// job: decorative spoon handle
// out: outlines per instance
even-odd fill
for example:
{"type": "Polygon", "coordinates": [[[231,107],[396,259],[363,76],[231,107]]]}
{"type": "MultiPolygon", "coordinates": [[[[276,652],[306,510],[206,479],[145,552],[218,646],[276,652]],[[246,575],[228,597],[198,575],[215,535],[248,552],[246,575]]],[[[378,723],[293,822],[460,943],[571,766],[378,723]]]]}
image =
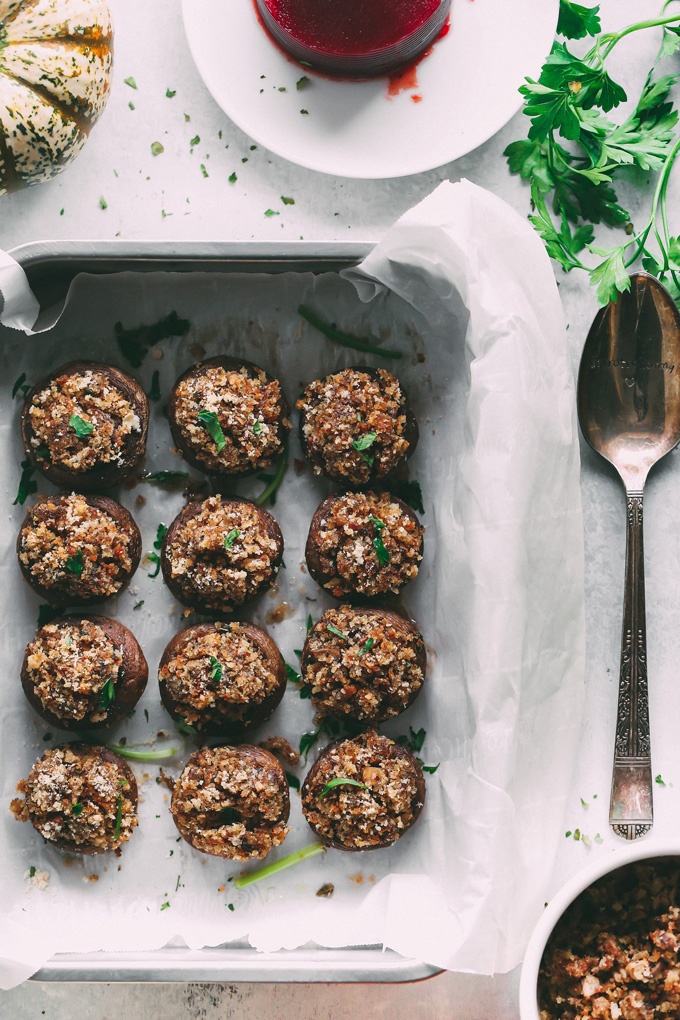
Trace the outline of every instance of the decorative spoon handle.
{"type": "Polygon", "coordinates": [[[627,490],[627,530],[625,583],[619,692],[610,812],[610,824],[618,835],[630,840],[638,838],[650,830],[653,823],[652,780],[648,702],[643,539],[643,492],[627,490]]]}

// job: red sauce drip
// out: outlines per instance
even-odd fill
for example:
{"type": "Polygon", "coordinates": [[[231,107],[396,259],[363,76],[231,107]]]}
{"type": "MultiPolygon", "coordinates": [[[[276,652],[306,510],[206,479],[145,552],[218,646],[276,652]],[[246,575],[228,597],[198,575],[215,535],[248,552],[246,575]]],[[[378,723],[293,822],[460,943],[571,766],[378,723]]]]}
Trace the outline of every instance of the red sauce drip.
{"type": "Polygon", "coordinates": [[[387,94],[391,97],[401,93],[418,87],[418,80],[417,75],[418,65],[414,64],[400,72],[395,73],[389,76],[387,94]]]}
{"type": "Polygon", "coordinates": [[[370,52],[390,45],[418,30],[439,8],[441,0],[357,0],[265,0],[266,6],[281,27],[309,47],[333,54],[352,54],[370,52]]]}

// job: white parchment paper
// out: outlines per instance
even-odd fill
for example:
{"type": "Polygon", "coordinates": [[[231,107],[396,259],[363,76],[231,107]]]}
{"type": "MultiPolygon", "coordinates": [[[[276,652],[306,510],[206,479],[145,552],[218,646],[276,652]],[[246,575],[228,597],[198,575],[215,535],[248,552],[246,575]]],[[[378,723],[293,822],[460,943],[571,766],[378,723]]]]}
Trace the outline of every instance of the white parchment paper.
{"type": "MultiPolygon", "coordinates": [[[[526,222],[496,197],[466,182],[443,185],[397,223],[358,269],[338,275],[124,274],[76,279],[62,315],[52,329],[26,338],[36,317],[21,272],[7,257],[0,262],[0,288],[4,296],[0,346],[0,482],[7,514],[1,537],[0,650],[5,673],[0,690],[0,904],[0,987],[12,987],[56,951],[148,950],[179,937],[194,949],[245,937],[259,949],[379,944],[440,967],[483,973],[506,971],[517,963],[544,902],[559,838],[581,721],[584,656],[582,529],[573,385],[557,288],[541,243],[526,222]],[[418,579],[403,591],[402,606],[418,620],[431,654],[427,688],[406,714],[382,727],[389,736],[426,728],[422,758],[440,769],[428,777],[426,807],[419,824],[389,850],[359,854],[330,853],[238,893],[228,880],[238,870],[179,843],[155,764],[135,767],[141,783],[140,825],[121,855],[81,860],[66,857],[14,820],[8,809],[15,785],[47,747],[65,738],[34,715],[20,690],[19,671],[24,647],[35,631],[39,601],[21,580],[13,550],[24,509],[11,505],[20,475],[19,399],[11,401],[12,384],[23,370],[30,380],[73,357],[91,357],[124,367],[112,326],[154,322],[174,310],[192,323],[187,336],[163,340],[135,373],[147,390],[158,369],[164,401],[178,374],[198,358],[226,351],[256,361],[280,378],[291,403],[308,380],[360,362],[394,368],[411,397],[422,435],[408,472],[423,485],[426,554],[418,579]],[[335,346],[302,321],[295,310],[303,302],[354,335],[374,335],[405,354],[392,364],[335,346]],[[50,873],[46,888],[38,889],[23,876],[31,866],[50,873]],[[316,889],[331,881],[336,889],[330,900],[315,897],[316,889]]],[[[275,589],[241,615],[267,627],[288,661],[295,664],[309,612],[316,619],[330,602],[304,570],[303,553],[309,520],[331,485],[290,467],[273,510],[284,532],[286,564],[275,589]],[[287,618],[274,624],[268,614],[286,602],[287,618]]],[[[150,663],[150,684],[134,715],[108,736],[141,747],[179,746],[175,774],[191,752],[159,703],[155,669],[166,642],[187,621],[162,582],[140,567],[130,590],[101,608],[134,630],[150,663]]],[[[183,505],[183,497],[142,483],[117,494],[138,521],[148,553],[159,522],[169,523],[183,505]]],[[[291,686],[274,716],[252,739],[283,733],[294,743],[314,726],[312,708],[291,686]]],[[[160,402],[153,409],[146,470],[180,469],[160,402]]],[[[312,841],[293,792],[290,834],[279,857],[312,841]]],[[[244,480],[234,491],[254,495],[262,483],[244,480]]],[[[293,437],[291,460],[302,456],[293,437]]]]}

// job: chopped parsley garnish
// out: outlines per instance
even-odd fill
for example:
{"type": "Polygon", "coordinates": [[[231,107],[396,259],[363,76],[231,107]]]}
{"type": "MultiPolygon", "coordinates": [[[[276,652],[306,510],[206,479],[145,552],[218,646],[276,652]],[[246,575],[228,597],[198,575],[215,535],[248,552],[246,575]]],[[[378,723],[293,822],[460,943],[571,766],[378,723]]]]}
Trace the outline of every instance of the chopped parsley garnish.
{"type": "Polygon", "coordinates": [[[154,548],[158,550],[162,548],[163,541],[168,530],[168,527],[161,523],[158,525],[156,538],[154,542],[154,548]]]}
{"type": "Polygon", "coordinates": [[[106,682],[101,691],[98,704],[102,708],[108,708],[115,698],[115,687],[113,679],[109,678],[106,682]]]}
{"type": "Polygon", "coordinates": [[[154,370],[152,377],[151,386],[147,395],[150,400],[157,401],[161,399],[160,382],[160,374],[159,370],[154,370]]]}
{"type": "Polygon", "coordinates": [[[36,872],[36,868],[35,866],[31,866],[29,870],[29,877],[34,877],[36,872]]]}
{"type": "Polygon", "coordinates": [[[78,816],[82,814],[83,808],[82,803],[78,802],[71,805],[70,810],[73,815],[78,816]]]}
{"type": "Polygon", "coordinates": [[[410,725],[409,728],[409,736],[403,735],[395,738],[396,742],[410,750],[418,753],[422,748],[426,737],[426,729],[420,728],[416,733],[410,725]]]}
{"type": "Polygon", "coordinates": [[[420,484],[417,480],[408,481],[404,480],[391,487],[392,493],[405,502],[413,509],[421,514],[425,514],[422,491],[420,484]]]}
{"type": "Polygon", "coordinates": [[[122,819],[122,794],[120,789],[117,794],[117,817],[115,830],[114,835],[114,842],[118,840],[119,837],[122,819]]]}
{"type": "Polygon", "coordinates": [[[281,215],[279,211],[275,211],[270,208],[265,211],[264,215],[269,218],[277,215],[281,215]]]}
{"type": "Polygon", "coordinates": [[[167,88],[166,89],[166,94],[165,94],[167,98],[173,98],[176,94],[176,90],[172,90],[171,91],[169,87],[167,88]]]}
{"type": "Polygon", "coordinates": [[[35,470],[33,466],[27,459],[21,462],[22,472],[19,483],[17,494],[15,499],[12,505],[23,505],[28,496],[37,492],[37,483],[33,478],[35,470]]]}
{"type": "Polygon", "coordinates": [[[295,204],[295,200],[291,197],[281,196],[281,200],[284,205],[293,205],[295,204]]]}
{"type": "Polygon", "coordinates": [[[161,904],[160,909],[162,911],[166,909],[170,908],[170,904],[168,900],[165,901],[165,902],[161,904]]]}
{"type": "Polygon", "coordinates": [[[218,685],[222,679],[223,671],[222,665],[214,655],[211,655],[210,660],[211,678],[213,685],[218,685]]]}
{"type": "Polygon", "coordinates": [[[287,679],[294,684],[298,684],[302,683],[302,677],[292,666],[285,662],[284,664],[286,669],[287,679]]]}
{"type": "Polygon", "coordinates": [[[358,440],[352,440],[352,446],[358,451],[362,451],[368,449],[375,441],[377,437],[377,434],[369,432],[358,440]]]}
{"type": "Polygon", "coordinates": [[[71,637],[71,633],[67,633],[65,643],[66,648],[70,648],[71,646],[72,641],[71,637]]]}
{"type": "Polygon", "coordinates": [[[399,359],[403,358],[403,353],[390,350],[365,342],[358,338],[352,337],[337,330],[335,323],[327,324],[306,306],[300,305],[297,312],[302,318],[328,338],[345,347],[354,349],[391,359],[399,359]]]}
{"type": "Polygon", "coordinates": [[[237,180],[237,176],[235,172],[231,172],[233,173],[229,175],[228,180],[231,183],[235,183],[237,180]]]}
{"type": "Polygon", "coordinates": [[[310,78],[304,74],[300,79],[297,80],[296,85],[296,89],[300,90],[304,88],[311,83],[310,78]]]}
{"type": "Polygon", "coordinates": [[[171,470],[163,470],[146,474],[142,477],[142,481],[152,484],[156,484],[162,486],[186,480],[189,476],[187,472],[171,470]]]}
{"type": "Polygon", "coordinates": [[[145,600],[139,600],[133,607],[133,611],[140,609],[144,604],[145,600]]]}
{"type": "Polygon", "coordinates": [[[662,778],[661,774],[660,774],[655,777],[655,783],[656,783],[661,786],[665,787],[666,785],[665,781],[662,778]]]}
{"type": "Polygon", "coordinates": [[[102,210],[106,210],[108,208],[108,204],[104,196],[100,196],[99,203],[100,207],[102,210]]]}
{"type": "Polygon", "coordinates": [[[262,426],[260,421],[256,420],[252,426],[252,430],[255,435],[260,435],[262,431],[262,426]]]}
{"type": "Polygon", "coordinates": [[[151,151],[154,156],[156,156],[164,152],[164,147],[159,141],[155,141],[151,143],[151,151]]]}
{"type": "Polygon", "coordinates": [[[84,438],[91,434],[94,430],[94,425],[90,422],[85,421],[79,416],[74,413],[70,415],[69,424],[74,430],[78,438],[84,438]]]}
{"type": "Polygon", "coordinates": [[[191,325],[189,321],[178,317],[176,311],[172,311],[166,316],[155,323],[148,325],[144,324],[130,329],[124,329],[119,321],[114,326],[114,330],[121,353],[131,366],[137,368],[141,367],[150,347],[172,336],[185,336],[189,331],[191,325]]]}
{"type": "Polygon", "coordinates": [[[226,440],[218,418],[217,413],[203,409],[198,412],[197,419],[206,429],[217,446],[217,451],[220,453],[226,444],[226,440]]]}
{"type": "Polygon", "coordinates": [[[208,178],[209,176],[208,172],[204,164],[202,163],[201,162],[200,167],[201,171],[204,178],[208,178]]]}
{"type": "Polygon", "coordinates": [[[65,566],[72,573],[79,576],[82,574],[83,568],[83,554],[82,550],[78,550],[73,556],[67,558],[65,566]]]}
{"type": "Polygon", "coordinates": [[[360,657],[372,648],[375,643],[374,638],[369,638],[362,647],[358,654],[359,658],[360,657]]]}
{"type": "Polygon", "coordinates": [[[379,562],[383,565],[386,565],[390,559],[389,553],[385,547],[379,533],[377,533],[372,541],[377,554],[379,562]]]}
{"type": "Polygon", "coordinates": [[[333,789],[339,786],[344,785],[364,789],[369,789],[366,785],[350,778],[336,777],[328,782],[316,799],[320,799],[329,793],[333,789]]]}
{"type": "Polygon", "coordinates": [[[229,910],[233,912],[235,909],[234,904],[232,903],[228,903],[230,904],[227,904],[229,910]]]}
{"type": "Polygon", "coordinates": [[[130,76],[130,77],[124,79],[124,83],[136,90],[137,88],[136,82],[134,78],[135,77],[130,76]]]}
{"type": "Polygon", "coordinates": [[[331,633],[340,637],[345,640],[349,640],[348,636],[335,627],[334,625],[330,624],[326,624],[326,630],[331,633]]]}
{"type": "Polygon", "coordinates": [[[224,546],[225,550],[231,549],[235,542],[240,536],[240,530],[237,528],[233,528],[224,538],[224,546]]]}
{"type": "Polygon", "coordinates": [[[300,781],[298,777],[293,774],[289,772],[285,772],[289,787],[295,790],[300,790],[300,781]]]}
{"type": "Polygon", "coordinates": [[[148,562],[155,565],[155,570],[148,573],[149,578],[154,579],[157,577],[160,571],[161,563],[161,558],[159,554],[155,552],[152,552],[147,554],[146,558],[148,562]]]}
{"type": "Polygon", "coordinates": [[[233,806],[227,806],[221,809],[219,819],[220,825],[230,825],[239,822],[240,818],[238,813],[233,806]]]}
{"type": "Polygon", "coordinates": [[[421,767],[422,771],[427,773],[432,774],[436,773],[441,763],[439,763],[436,765],[426,765],[421,758],[416,758],[416,760],[421,767]]]}
{"type": "Polygon", "coordinates": [[[200,142],[200,137],[199,135],[195,135],[190,141],[190,146],[195,146],[199,144],[200,142]]]}

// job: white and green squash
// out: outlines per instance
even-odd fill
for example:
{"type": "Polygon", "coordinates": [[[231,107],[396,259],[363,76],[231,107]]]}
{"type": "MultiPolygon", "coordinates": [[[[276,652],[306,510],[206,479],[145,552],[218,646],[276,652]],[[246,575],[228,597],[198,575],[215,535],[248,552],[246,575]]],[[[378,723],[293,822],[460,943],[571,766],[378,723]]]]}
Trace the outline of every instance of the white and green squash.
{"type": "Polygon", "coordinates": [[[0,195],[46,180],[63,170],[84,146],[90,129],[104,109],[111,83],[113,30],[109,10],[104,0],[0,0],[0,195]]]}

